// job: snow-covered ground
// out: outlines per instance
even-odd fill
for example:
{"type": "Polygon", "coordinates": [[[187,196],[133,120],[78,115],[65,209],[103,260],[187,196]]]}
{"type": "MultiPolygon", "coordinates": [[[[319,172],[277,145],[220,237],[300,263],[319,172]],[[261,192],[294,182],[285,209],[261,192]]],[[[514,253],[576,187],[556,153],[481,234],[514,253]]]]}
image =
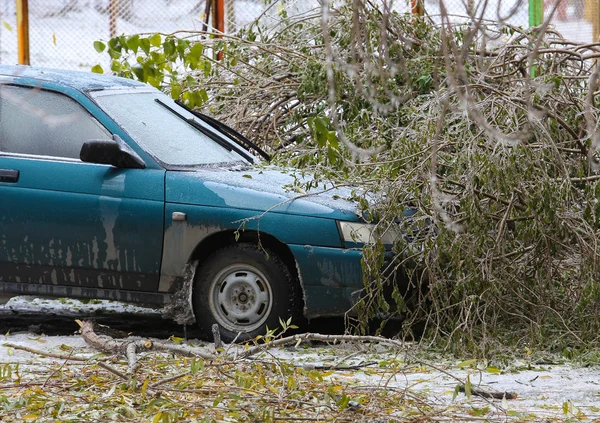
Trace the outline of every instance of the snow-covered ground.
{"type": "MultiPolygon", "coordinates": [[[[405,355],[404,351],[394,351],[388,348],[378,347],[379,352],[370,352],[355,356],[343,364],[354,365],[373,361],[379,364],[356,372],[335,372],[331,377],[368,386],[383,386],[404,389],[426,396],[431,403],[443,406],[457,406],[465,410],[489,407],[489,413],[486,418],[501,415],[518,419],[533,415],[537,421],[547,418],[565,419],[570,418],[595,420],[600,419],[600,367],[589,368],[575,367],[569,364],[540,365],[515,362],[504,370],[485,366],[482,361],[469,360],[464,362],[452,361],[442,357],[435,361],[430,359],[419,362],[418,358],[405,355]],[[473,387],[488,391],[517,393],[517,398],[512,400],[491,400],[473,396],[469,399],[463,393],[454,398],[454,391],[459,381],[466,381],[468,376],[473,387]],[[389,365],[396,362],[399,370],[393,375],[389,373],[389,365]]],[[[275,357],[309,367],[313,365],[337,365],[342,357],[357,351],[355,346],[343,345],[314,349],[279,350],[274,353],[275,357]]]]}
{"type": "MultiPolygon", "coordinates": [[[[578,367],[571,364],[526,363],[516,361],[503,368],[490,367],[484,361],[470,360],[460,362],[447,357],[420,358],[424,355],[409,344],[401,349],[378,345],[367,346],[344,343],[335,345],[296,346],[272,350],[263,358],[281,360],[309,369],[319,366],[364,365],[356,370],[337,370],[326,376],[336,383],[344,385],[365,386],[380,389],[408,390],[413,394],[426,399],[428,403],[467,416],[477,416],[481,419],[504,419],[512,421],[583,420],[600,421],[600,367],[578,367]],[[497,392],[515,392],[518,398],[510,400],[493,400],[472,396],[468,399],[462,392],[455,397],[455,389],[459,381],[465,382],[468,378],[474,388],[497,392]]],[[[0,341],[0,368],[9,363],[13,365],[18,364],[22,375],[30,369],[51,368],[62,364],[64,359],[45,357],[10,346],[15,345],[65,356],[65,351],[77,357],[91,357],[97,353],[76,334],[69,336],[49,336],[26,332],[6,333],[0,341]]],[[[157,311],[122,304],[102,301],[82,303],[76,300],[42,300],[29,297],[16,297],[3,306],[13,311],[27,312],[44,310],[68,315],[98,311],[130,312],[153,313],[157,311]]],[[[191,339],[193,346],[203,345],[207,352],[214,352],[213,344],[191,339]]]]}

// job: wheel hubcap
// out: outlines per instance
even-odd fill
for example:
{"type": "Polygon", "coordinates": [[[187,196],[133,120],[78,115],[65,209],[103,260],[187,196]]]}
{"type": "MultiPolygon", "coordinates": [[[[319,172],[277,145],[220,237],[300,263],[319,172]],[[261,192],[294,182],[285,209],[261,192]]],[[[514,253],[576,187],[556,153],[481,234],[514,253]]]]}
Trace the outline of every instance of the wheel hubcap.
{"type": "Polygon", "coordinates": [[[249,332],[258,328],[267,320],[272,306],[272,295],[270,283],[261,271],[251,265],[243,264],[235,264],[227,267],[217,274],[211,283],[209,303],[212,313],[219,325],[233,332],[249,332]]]}

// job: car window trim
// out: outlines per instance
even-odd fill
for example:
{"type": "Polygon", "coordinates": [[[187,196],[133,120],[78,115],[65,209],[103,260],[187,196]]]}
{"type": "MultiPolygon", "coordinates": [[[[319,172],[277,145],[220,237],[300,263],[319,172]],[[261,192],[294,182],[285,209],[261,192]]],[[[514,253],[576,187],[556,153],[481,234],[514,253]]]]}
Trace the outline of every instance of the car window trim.
{"type": "Polygon", "coordinates": [[[57,162],[61,162],[78,164],[93,165],[101,166],[110,167],[110,165],[99,164],[95,163],[87,163],[83,162],[79,159],[60,157],[55,156],[37,155],[33,155],[21,153],[12,153],[0,151],[0,158],[6,157],[9,158],[25,159],[30,160],[39,160],[57,162]]]}
{"type": "Polygon", "coordinates": [[[155,93],[159,90],[149,87],[140,87],[136,88],[126,87],[117,87],[101,88],[96,88],[88,89],[84,92],[90,95],[87,96],[93,100],[94,98],[99,97],[117,95],[127,94],[129,93],[133,94],[144,93],[155,93]]]}

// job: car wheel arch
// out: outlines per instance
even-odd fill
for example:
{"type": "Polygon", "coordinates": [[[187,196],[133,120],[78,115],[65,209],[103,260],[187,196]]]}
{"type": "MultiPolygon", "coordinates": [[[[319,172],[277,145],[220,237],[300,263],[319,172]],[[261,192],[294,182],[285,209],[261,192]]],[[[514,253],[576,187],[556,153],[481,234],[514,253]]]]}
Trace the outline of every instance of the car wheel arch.
{"type": "Polygon", "coordinates": [[[238,232],[238,237],[233,229],[212,234],[203,239],[194,249],[189,258],[188,263],[197,263],[195,267],[200,268],[205,260],[213,253],[225,247],[238,243],[252,243],[259,244],[268,249],[276,253],[281,260],[285,264],[297,283],[301,297],[297,299],[302,301],[301,308],[304,313],[305,297],[305,289],[296,259],[288,246],[275,237],[267,233],[248,230],[242,232],[238,232]]]}

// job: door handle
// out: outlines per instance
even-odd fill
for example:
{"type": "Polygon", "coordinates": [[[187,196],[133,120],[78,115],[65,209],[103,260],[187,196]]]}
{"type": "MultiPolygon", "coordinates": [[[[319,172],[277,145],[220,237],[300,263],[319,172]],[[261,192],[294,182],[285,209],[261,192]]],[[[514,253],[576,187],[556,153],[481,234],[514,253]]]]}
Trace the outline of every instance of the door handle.
{"type": "Polygon", "coordinates": [[[0,182],[3,182],[14,183],[18,182],[19,176],[19,172],[18,170],[6,169],[0,169],[0,182]]]}

